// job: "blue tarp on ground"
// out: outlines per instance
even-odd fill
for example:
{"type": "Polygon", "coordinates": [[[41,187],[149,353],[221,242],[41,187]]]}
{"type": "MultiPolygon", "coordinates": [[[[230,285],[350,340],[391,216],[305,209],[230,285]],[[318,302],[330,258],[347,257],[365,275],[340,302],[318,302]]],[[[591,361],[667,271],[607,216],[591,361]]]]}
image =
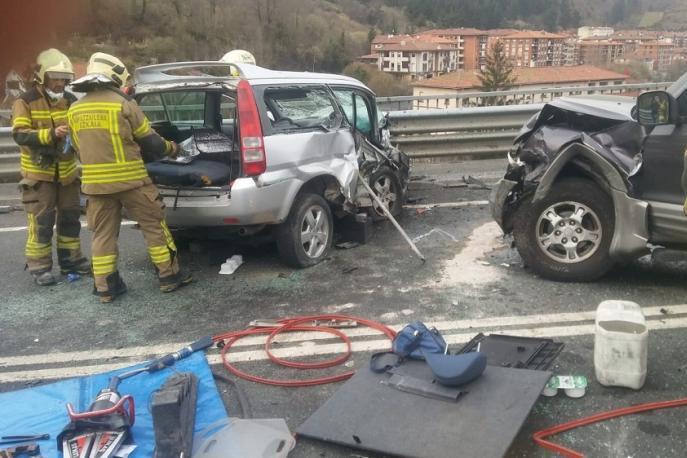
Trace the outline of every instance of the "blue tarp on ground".
{"type": "MultiPolygon", "coordinates": [[[[133,366],[107,373],[72,379],[18,391],[0,394],[0,435],[20,435],[40,433],[49,433],[52,439],[39,442],[43,456],[50,457],[59,456],[55,438],[68,422],[66,403],[71,402],[78,412],[86,411],[98,392],[107,386],[111,376],[131,370],[133,366]]],[[[149,407],[154,392],[175,372],[193,372],[199,379],[195,426],[196,433],[213,423],[227,417],[227,413],[216,387],[208,364],[204,354],[200,352],[176,363],[173,367],[152,374],[144,373],[123,381],[118,389],[122,395],[129,394],[134,397],[136,409],[135,424],[132,429],[134,443],[138,446],[131,457],[135,458],[152,457],[154,448],[154,434],[152,418],[149,407]]]]}

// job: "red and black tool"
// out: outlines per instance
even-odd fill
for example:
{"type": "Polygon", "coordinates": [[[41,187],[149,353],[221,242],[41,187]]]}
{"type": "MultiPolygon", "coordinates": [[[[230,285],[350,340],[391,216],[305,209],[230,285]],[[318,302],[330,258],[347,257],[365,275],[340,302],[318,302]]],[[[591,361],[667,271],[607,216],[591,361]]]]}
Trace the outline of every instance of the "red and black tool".
{"type": "Polygon", "coordinates": [[[135,422],[135,406],[133,397],[129,395],[121,396],[118,391],[118,387],[121,381],[144,372],[152,373],[172,365],[177,361],[189,356],[196,351],[206,349],[212,345],[212,339],[209,335],[178,351],[154,360],[140,368],[112,377],[108,387],[100,391],[94,401],[86,412],[78,413],[71,404],[66,404],[70,422],[57,437],[58,445],[62,449],[64,458],[107,458],[112,457],[127,439],[130,433],[130,428],[135,422]]]}

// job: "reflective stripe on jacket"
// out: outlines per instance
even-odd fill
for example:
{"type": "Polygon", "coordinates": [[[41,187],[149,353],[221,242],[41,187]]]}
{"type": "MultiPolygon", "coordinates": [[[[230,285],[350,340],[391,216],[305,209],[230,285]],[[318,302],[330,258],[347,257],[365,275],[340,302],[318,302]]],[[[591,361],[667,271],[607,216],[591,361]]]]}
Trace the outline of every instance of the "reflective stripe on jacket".
{"type": "Polygon", "coordinates": [[[55,137],[54,131],[55,127],[67,124],[67,111],[74,98],[68,95],[51,105],[39,87],[33,87],[14,102],[12,109],[12,131],[14,140],[20,147],[20,162],[22,177],[40,181],[58,181],[65,185],[74,181],[78,175],[74,151],[64,152],[64,141],[55,137]]]}
{"type": "Polygon", "coordinates": [[[68,117],[72,139],[82,165],[82,189],[85,194],[111,194],[139,187],[151,182],[144,164],[141,152],[141,146],[145,147],[147,152],[158,155],[168,154],[172,149],[172,144],[162,138],[152,130],[146,117],[135,101],[122,93],[113,89],[99,88],[89,93],[69,108],[68,117]]]}

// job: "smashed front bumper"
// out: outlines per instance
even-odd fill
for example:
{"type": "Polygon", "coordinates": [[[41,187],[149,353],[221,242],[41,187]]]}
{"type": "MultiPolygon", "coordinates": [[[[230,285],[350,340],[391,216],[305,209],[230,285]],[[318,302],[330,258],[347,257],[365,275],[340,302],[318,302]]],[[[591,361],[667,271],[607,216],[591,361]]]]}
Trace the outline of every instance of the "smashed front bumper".
{"type": "Polygon", "coordinates": [[[518,182],[503,178],[497,184],[492,190],[489,199],[491,215],[506,234],[511,231],[504,225],[506,209],[506,201],[518,182]]]}

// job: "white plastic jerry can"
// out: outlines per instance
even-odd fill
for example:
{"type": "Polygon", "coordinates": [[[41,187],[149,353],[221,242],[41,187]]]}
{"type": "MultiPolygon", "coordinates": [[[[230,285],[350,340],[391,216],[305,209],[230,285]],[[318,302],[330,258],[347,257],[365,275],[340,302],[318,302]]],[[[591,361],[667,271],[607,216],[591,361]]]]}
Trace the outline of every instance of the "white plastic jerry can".
{"type": "Polygon", "coordinates": [[[595,326],[594,365],[597,380],[603,385],[627,387],[639,390],[645,383],[647,368],[648,331],[643,313],[638,304],[628,301],[609,300],[601,303],[597,308],[595,326]]]}

